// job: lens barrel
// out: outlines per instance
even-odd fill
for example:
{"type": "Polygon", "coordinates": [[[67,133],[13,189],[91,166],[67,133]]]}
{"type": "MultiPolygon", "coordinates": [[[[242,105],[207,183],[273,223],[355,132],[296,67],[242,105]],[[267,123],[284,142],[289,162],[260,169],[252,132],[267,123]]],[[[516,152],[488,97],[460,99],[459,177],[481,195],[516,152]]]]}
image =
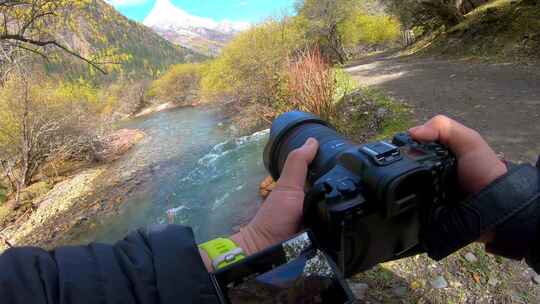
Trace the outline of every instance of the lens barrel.
{"type": "Polygon", "coordinates": [[[300,147],[310,138],[314,138],[319,141],[320,147],[317,155],[315,159],[311,164],[309,168],[308,180],[312,183],[334,167],[337,161],[337,157],[344,151],[354,146],[353,143],[341,135],[329,124],[317,116],[305,112],[297,111],[285,113],[276,118],[272,124],[269,141],[266,146],[264,152],[264,163],[266,168],[275,180],[279,178],[288,156],[292,151],[300,147]]]}

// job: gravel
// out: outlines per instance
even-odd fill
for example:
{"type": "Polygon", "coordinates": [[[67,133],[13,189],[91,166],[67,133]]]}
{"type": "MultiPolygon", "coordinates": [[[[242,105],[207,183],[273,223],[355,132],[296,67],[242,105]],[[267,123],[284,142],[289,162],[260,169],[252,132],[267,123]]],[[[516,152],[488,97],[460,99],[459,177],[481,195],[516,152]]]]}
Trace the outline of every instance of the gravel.
{"type": "Polygon", "coordinates": [[[436,289],[443,289],[448,287],[448,284],[446,280],[443,276],[437,276],[430,282],[431,286],[436,289]]]}
{"type": "Polygon", "coordinates": [[[396,296],[402,298],[406,296],[407,296],[408,292],[408,288],[403,286],[397,286],[399,287],[395,287],[392,289],[392,293],[396,296]]]}
{"type": "Polygon", "coordinates": [[[494,287],[498,285],[499,285],[500,281],[496,278],[494,276],[490,276],[492,277],[489,277],[488,283],[489,285],[494,287]]]}
{"type": "Polygon", "coordinates": [[[465,257],[465,259],[469,262],[474,263],[478,261],[478,258],[471,252],[467,252],[469,253],[466,253],[464,257],[465,257]]]}
{"type": "Polygon", "coordinates": [[[357,300],[363,300],[366,296],[367,291],[369,287],[367,284],[363,283],[354,282],[348,281],[350,288],[357,300]]]}

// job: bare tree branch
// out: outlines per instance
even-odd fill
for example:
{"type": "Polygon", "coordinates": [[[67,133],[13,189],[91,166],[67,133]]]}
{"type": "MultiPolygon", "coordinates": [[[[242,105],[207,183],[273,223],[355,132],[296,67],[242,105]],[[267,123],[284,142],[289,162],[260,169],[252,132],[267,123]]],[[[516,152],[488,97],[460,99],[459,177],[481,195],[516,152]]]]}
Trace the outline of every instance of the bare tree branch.
{"type": "Polygon", "coordinates": [[[99,64],[78,54],[78,53],[71,50],[70,49],[54,40],[42,41],[26,38],[22,36],[18,35],[0,35],[0,40],[12,40],[21,42],[33,45],[42,47],[49,46],[54,46],[62,50],[70,55],[75,57],[85,62],[104,74],[107,74],[107,72],[99,66],[99,64]]]}
{"type": "MultiPolygon", "coordinates": [[[[106,64],[116,64],[113,62],[100,62],[95,59],[89,58],[74,50],[55,39],[48,32],[47,27],[63,21],[60,19],[63,14],[68,14],[76,9],[76,1],[42,0],[0,0],[0,21],[2,26],[0,29],[0,48],[2,48],[1,42],[6,42],[18,49],[37,55],[43,59],[48,60],[48,56],[46,51],[48,47],[56,48],[73,57],[84,62],[104,75],[108,73],[102,66],[106,64]],[[21,15],[21,11],[26,13],[21,15]]],[[[7,59],[0,55],[0,62],[7,60],[7,59]]],[[[4,64],[0,69],[8,69],[4,64]]],[[[3,71],[2,75],[7,75],[3,71]]]]}

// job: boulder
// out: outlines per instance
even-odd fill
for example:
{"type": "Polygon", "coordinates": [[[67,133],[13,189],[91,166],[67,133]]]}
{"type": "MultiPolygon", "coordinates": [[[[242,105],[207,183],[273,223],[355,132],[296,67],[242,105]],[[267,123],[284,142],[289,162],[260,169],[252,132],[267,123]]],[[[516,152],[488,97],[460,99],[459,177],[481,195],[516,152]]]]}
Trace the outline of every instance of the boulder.
{"type": "Polygon", "coordinates": [[[99,159],[106,161],[112,161],[116,160],[129,150],[136,144],[140,142],[145,136],[144,132],[140,130],[126,129],[120,129],[107,136],[104,141],[104,148],[99,154],[99,159]]]}

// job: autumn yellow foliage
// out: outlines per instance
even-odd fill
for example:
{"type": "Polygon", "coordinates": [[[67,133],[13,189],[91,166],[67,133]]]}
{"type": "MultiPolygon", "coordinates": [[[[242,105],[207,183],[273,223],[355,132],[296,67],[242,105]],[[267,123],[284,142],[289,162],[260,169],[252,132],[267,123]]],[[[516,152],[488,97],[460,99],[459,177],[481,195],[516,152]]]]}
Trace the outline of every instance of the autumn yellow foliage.
{"type": "Polygon", "coordinates": [[[370,15],[361,10],[356,10],[349,18],[339,25],[338,30],[346,47],[353,47],[359,44],[363,44],[372,45],[389,43],[397,41],[399,39],[401,31],[401,25],[398,19],[392,16],[380,15],[370,15]]]}
{"type": "Polygon", "coordinates": [[[85,157],[82,152],[88,151],[90,140],[98,128],[102,127],[101,120],[102,114],[106,106],[98,96],[98,90],[91,85],[83,81],[71,83],[59,81],[48,81],[41,78],[27,78],[18,76],[9,78],[0,89],[0,150],[1,160],[13,168],[12,178],[18,180],[21,186],[27,185],[33,176],[45,161],[56,154],[61,153],[85,157]]]}
{"type": "MultiPolygon", "coordinates": [[[[278,111],[289,108],[291,96],[289,81],[291,75],[289,72],[291,65],[301,69],[295,62],[305,62],[300,56],[307,50],[320,49],[323,56],[329,54],[327,43],[328,37],[323,35],[325,27],[320,23],[335,24],[340,43],[339,49],[350,48],[360,44],[383,44],[392,42],[399,38],[401,29],[400,24],[395,18],[384,15],[367,14],[360,6],[354,4],[350,1],[340,1],[340,3],[330,5],[336,12],[337,17],[333,20],[331,16],[318,20],[310,19],[305,10],[301,8],[296,16],[285,18],[281,20],[271,20],[258,25],[239,35],[223,49],[222,53],[202,69],[202,77],[200,83],[202,97],[209,99],[216,99],[231,98],[237,101],[268,106],[278,111]]],[[[310,1],[303,4],[315,8],[319,3],[310,1]]],[[[335,60],[331,57],[325,57],[329,65],[335,60]]],[[[338,88],[332,91],[342,91],[338,88]]]]}
{"type": "Polygon", "coordinates": [[[301,28],[292,20],[284,20],[280,21],[268,21],[240,34],[222,50],[221,55],[206,66],[201,83],[201,87],[203,96],[211,99],[217,96],[232,96],[245,102],[254,102],[266,105],[273,104],[280,98],[281,82],[284,76],[283,71],[289,57],[297,50],[306,46],[306,42],[301,28]]]}
{"type": "Polygon", "coordinates": [[[204,72],[205,66],[202,64],[178,64],[173,66],[157,80],[153,82],[148,93],[149,97],[156,99],[160,102],[172,102],[178,104],[188,104],[194,102],[198,97],[201,78],[204,72]]]}

